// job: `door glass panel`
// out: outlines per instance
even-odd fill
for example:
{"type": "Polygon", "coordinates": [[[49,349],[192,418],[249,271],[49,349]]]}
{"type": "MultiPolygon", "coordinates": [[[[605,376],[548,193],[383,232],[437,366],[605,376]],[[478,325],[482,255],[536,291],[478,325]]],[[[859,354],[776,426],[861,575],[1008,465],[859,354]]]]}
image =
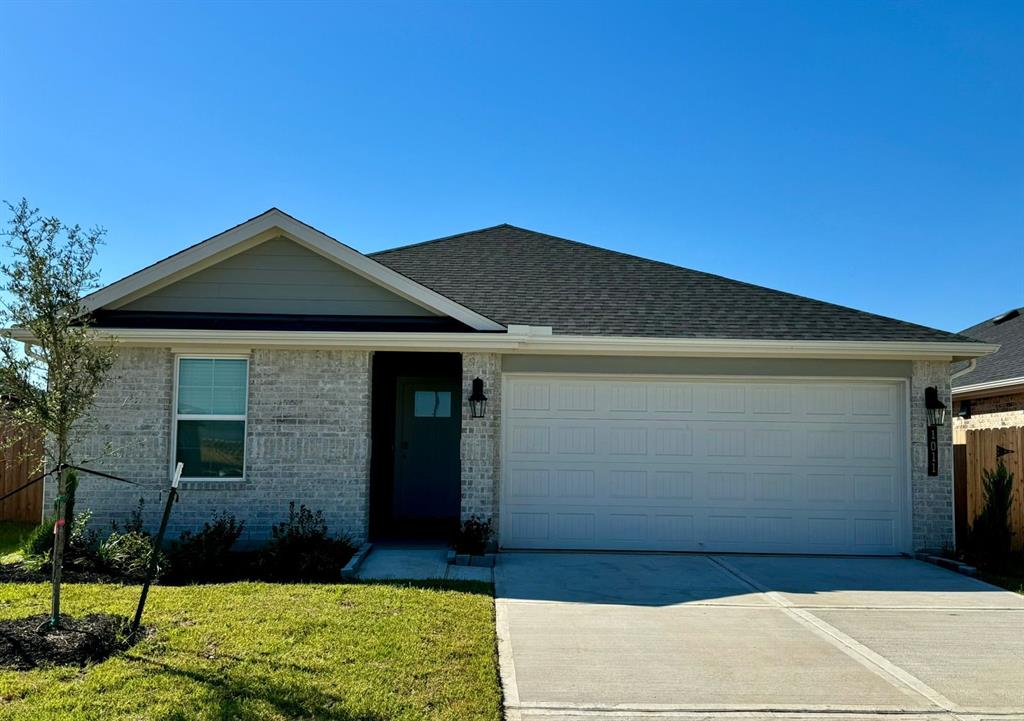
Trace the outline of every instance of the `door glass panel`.
{"type": "Polygon", "coordinates": [[[414,415],[417,417],[450,417],[451,413],[451,393],[448,391],[415,391],[414,396],[414,415]]]}

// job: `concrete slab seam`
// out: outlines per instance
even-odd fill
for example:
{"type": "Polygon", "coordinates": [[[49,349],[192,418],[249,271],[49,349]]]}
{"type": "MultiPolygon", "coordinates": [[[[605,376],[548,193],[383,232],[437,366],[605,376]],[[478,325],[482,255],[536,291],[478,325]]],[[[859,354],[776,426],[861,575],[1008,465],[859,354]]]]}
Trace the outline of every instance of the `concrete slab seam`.
{"type": "Polygon", "coordinates": [[[959,719],[961,711],[958,705],[916,677],[856,640],[804,609],[797,607],[782,595],[767,587],[720,558],[711,556],[705,556],[709,561],[718,565],[777,604],[779,608],[804,625],[817,631],[818,635],[869,669],[874,671],[891,683],[908,687],[953,716],[959,719]]]}

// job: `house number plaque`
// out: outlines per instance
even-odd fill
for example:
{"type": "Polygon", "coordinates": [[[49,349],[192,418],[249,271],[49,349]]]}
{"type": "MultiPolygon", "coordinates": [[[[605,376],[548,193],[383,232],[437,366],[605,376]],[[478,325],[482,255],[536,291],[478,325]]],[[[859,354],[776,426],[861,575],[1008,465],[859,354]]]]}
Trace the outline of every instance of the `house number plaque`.
{"type": "Polygon", "coordinates": [[[938,476],[938,453],[937,426],[933,425],[929,425],[927,431],[928,461],[928,476],[938,476]]]}

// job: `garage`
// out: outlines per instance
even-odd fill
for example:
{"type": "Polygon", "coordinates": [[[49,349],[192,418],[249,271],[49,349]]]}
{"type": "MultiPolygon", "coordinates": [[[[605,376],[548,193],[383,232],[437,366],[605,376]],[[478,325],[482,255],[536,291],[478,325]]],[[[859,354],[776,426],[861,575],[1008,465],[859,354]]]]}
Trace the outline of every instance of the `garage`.
{"type": "Polygon", "coordinates": [[[854,554],[896,554],[910,549],[908,458],[906,450],[906,381],[881,379],[705,378],[508,374],[504,376],[500,543],[506,549],[642,550],[854,554]]]}

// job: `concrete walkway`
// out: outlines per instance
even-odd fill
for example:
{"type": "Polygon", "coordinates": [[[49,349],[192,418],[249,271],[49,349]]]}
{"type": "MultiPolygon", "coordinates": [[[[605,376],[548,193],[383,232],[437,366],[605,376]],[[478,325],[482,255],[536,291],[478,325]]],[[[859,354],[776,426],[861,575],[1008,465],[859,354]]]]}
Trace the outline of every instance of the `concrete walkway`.
{"type": "Polygon", "coordinates": [[[619,721],[679,719],[925,719],[1024,718],[1024,597],[930,565],[906,559],[739,556],[502,553],[496,569],[496,610],[502,678],[509,721],[612,719],[619,721]]]}
{"type": "Polygon", "coordinates": [[[447,560],[447,546],[441,545],[410,546],[406,545],[375,545],[357,573],[359,580],[432,580],[436,579],[478,581],[489,583],[493,581],[493,570],[489,568],[458,566],[448,565],[447,560]]]}

